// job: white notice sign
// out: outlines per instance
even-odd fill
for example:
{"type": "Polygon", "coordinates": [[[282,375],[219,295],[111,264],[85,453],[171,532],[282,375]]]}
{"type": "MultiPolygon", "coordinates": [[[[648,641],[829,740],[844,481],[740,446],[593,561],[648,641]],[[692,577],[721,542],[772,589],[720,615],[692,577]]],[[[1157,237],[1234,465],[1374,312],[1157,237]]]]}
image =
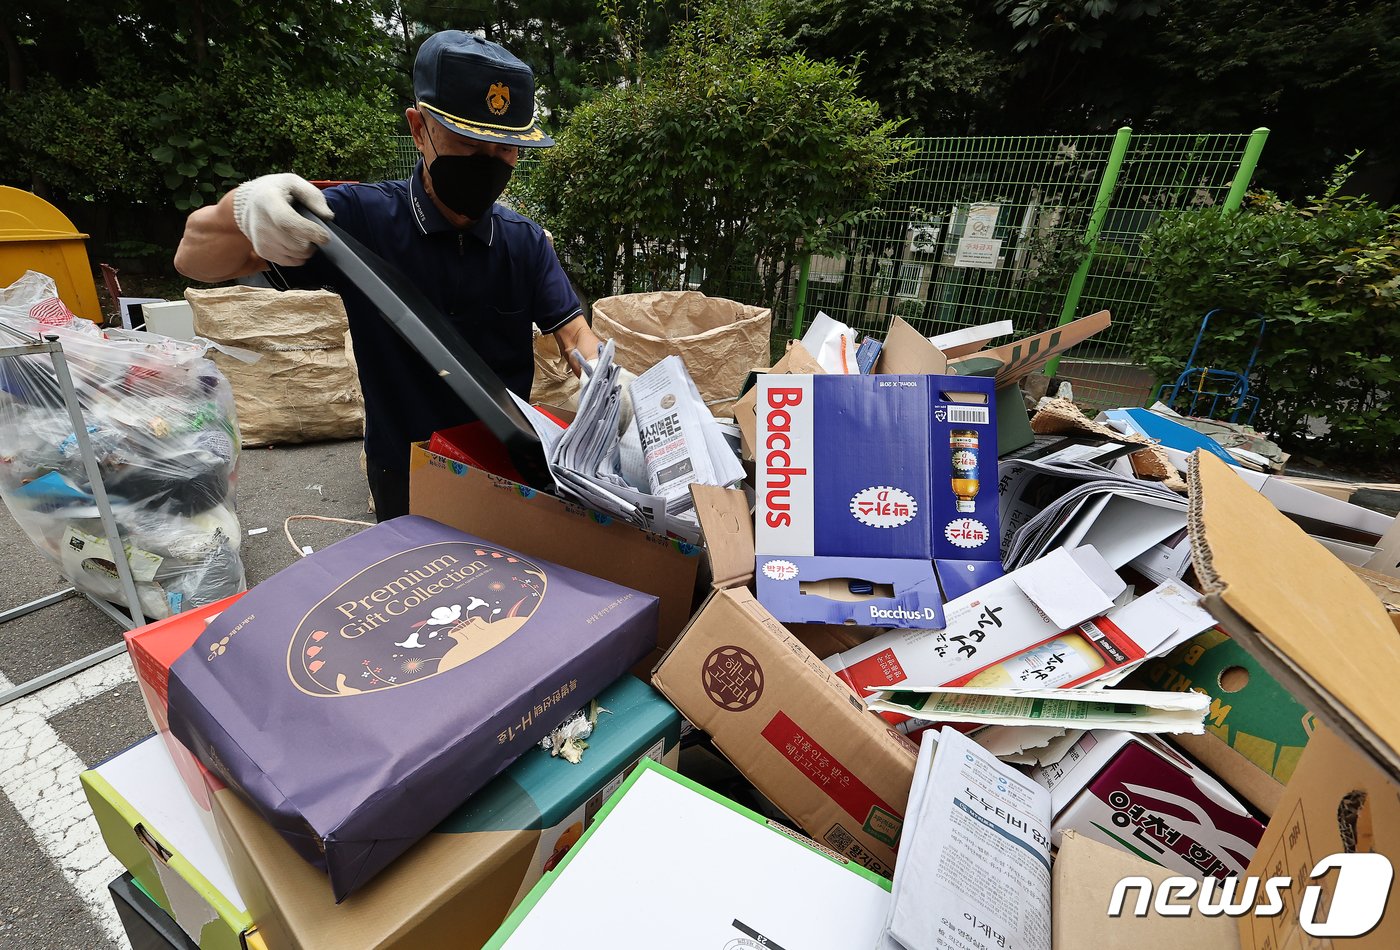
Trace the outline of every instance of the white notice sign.
{"type": "Polygon", "coordinates": [[[964,237],[959,241],[953,267],[994,269],[998,267],[1002,241],[998,239],[988,239],[964,237]]]}
{"type": "Polygon", "coordinates": [[[985,239],[993,239],[1000,208],[999,204],[991,203],[979,203],[970,205],[965,232],[965,236],[970,238],[985,239]]]}

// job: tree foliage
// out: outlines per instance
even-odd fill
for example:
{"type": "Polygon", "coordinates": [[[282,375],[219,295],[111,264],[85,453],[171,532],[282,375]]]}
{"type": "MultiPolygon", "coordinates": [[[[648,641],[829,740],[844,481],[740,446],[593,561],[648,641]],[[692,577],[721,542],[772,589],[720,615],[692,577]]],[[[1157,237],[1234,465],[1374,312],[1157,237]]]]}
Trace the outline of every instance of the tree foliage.
{"type": "Polygon", "coordinates": [[[858,96],[855,77],[841,66],[775,50],[779,40],[774,20],[759,3],[714,4],[676,32],[664,56],[649,68],[637,85],[611,90],[576,109],[556,148],[544,153],[516,195],[554,234],[557,245],[575,267],[574,277],[589,296],[608,293],[618,284],[631,290],[674,288],[684,267],[694,280],[701,273],[705,292],[724,295],[744,268],[760,267],[765,300],[772,302],[798,243],[820,251],[874,205],[893,178],[903,145],[874,103],[858,96]]]}
{"type": "Polygon", "coordinates": [[[271,171],[294,170],[308,177],[377,177],[392,159],[384,145],[396,122],[386,85],[389,69],[387,37],[372,19],[373,5],[363,0],[327,4],[311,2],[211,4],[198,0],[183,5],[147,0],[86,1],[62,4],[37,4],[0,13],[0,40],[6,52],[9,84],[0,101],[0,178],[68,202],[119,200],[137,203],[167,203],[184,210],[213,200],[243,177],[271,171]]]}
{"type": "Polygon", "coordinates": [[[1395,411],[1400,391],[1400,211],[1387,210],[1367,200],[1338,194],[1349,169],[1342,169],[1323,194],[1299,208],[1266,192],[1252,196],[1242,212],[1227,216],[1212,208],[1168,213],[1144,240],[1150,275],[1156,282],[1156,301],[1151,317],[1134,322],[1132,338],[1136,358],[1168,380],[1180,372],[1204,313],[1219,306],[1230,311],[1213,318],[1197,363],[1242,371],[1256,339],[1259,313],[1268,320],[1252,386],[1262,398],[1257,426],[1294,451],[1345,453],[1351,462],[1396,458],[1400,450],[1400,418],[1395,411]],[[1321,438],[1310,438],[1310,420],[1326,419],[1329,429],[1321,438]]]}
{"type": "Polygon", "coordinates": [[[857,70],[861,94],[880,103],[888,117],[907,120],[904,130],[910,134],[936,135],[963,132],[979,112],[996,107],[1004,64],[988,43],[987,30],[970,14],[972,5],[962,0],[890,0],[876,4],[860,0],[773,0],[785,34],[797,49],[816,59],[833,59],[857,70]]]}
{"type": "Polygon", "coordinates": [[[1400,128],[1385,119],[1385,106],[1400,94],[1400,5],[1382,0],[1042,0],[994,0],[1014,58],[1003,105],[984,117],[989,127],[1010,132],[1107,130],[1126,124],[1141,132],[1245,131],[1262,125],[1272,129],[1263,169],[1267,181],[1298,195],[1360,147],[1393,161],[1400,149],[1400,128]]]}

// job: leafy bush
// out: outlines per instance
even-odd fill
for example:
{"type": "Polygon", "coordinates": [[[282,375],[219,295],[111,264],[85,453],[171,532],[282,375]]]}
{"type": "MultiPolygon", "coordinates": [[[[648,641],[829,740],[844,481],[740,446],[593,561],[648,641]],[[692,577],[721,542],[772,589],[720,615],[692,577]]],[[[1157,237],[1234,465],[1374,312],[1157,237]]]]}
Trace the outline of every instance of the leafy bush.
{"type": "Polygon", "coordinates": [[[1400,211],[1338,193],[1350,167],[1343,166],[1323,194],[1298,208],[1268,193],[1252,196],[1241,212],[1226,216],[1210,208],[1168,213],[1144,238],[1144,249],[1157,294],[1153,312],[1133,325],[1134,356],[1164,379],[1174,378],[1182,369],[1203,314],[1217,307],[1232,311],[1214,316],[1195,363],[1242,371],[1257,334],[1257,312],[1269,319],[1251,387],[1262,398],[1256,424],[1290,450],[1306,448],[1310,454],[1346,453],[1351,462],[1369,462],[1400,457],[1400,364],[1392,358],[1400,353],[1400,211]],[[1326,419],[1328,433],[1311,441],[1309,420],[1326,419]]]}
{"type": "Polygon", "coordinates": [[[47,79],[38,79],[24,92],[0,98],[0,176],[26,188],[35,177],[62,199],[83,202],[118,201],[167,204],[186,210],[211,202],[245,178],[273,171],[295,171],[307,178],[378,179],[392,167],[397,115],[388,91],[349,92],[333,87],[296,87],[277,74],[260,76],[230,68],[213,80],[189,79],[171,85],[136,79],[66,89],[47,79]]]}
{"type": "Polygon", "coordinates": [[[738,293],[758,282],[760,302],[773,304],[800,242],[814,252],[830,246],[873,206],[891,180],[905,144],[893,136],[896,125],[881,118],[877,104],[857,96],[855,75],[841,66],[774,51],[777,38],[771,14],[752,1],[707,7],[695,20],[678,28],[663,59],[648,66],[639,84],[607,92],[574,111],[555,148],[545,153],[511,192],[522,208],[550,228],[574,278],[588,297],[628,290],[676,288],[683,269],[710,294],[738,293]]]}

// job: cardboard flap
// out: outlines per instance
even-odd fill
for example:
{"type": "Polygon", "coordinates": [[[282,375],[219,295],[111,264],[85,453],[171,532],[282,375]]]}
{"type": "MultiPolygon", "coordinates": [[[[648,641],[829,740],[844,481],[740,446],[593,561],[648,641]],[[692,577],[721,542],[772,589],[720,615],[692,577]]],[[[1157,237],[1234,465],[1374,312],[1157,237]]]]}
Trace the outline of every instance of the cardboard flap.
{"type": "MultiPolygon", "coordinates": [[[[732,410],[736,423],[740,428],[744,459],[752,458],[756,424],[757,385],[754,385],[734,403],[732,410]]],[[[792,341],[783,357],[765,372],[781,374],[820,375],[825,372],[815,358],[800,341],[792,341]]]]}
{"type": "Polygon", "coordinates": [[[897,316],[892,321],[874,370],[876,374],[902,375],[945,375],[949,373],[947,357],[938,348],[903,319],[897,316]]]}
{"type": "MultiPolygon", "coordinates": [[[[1235,921],[1227,917],[1196,914],[1167,917],[1151,907],[1143,918],[1129,911],[1111,918],[1106,911],[1115,888],[1126,877],[1140,877],[1159,884],[1173,875],[1172,871],[1120,850],[1112,848],[1071,831],[1064,832],[1053,869],[1052,916],[1054,950],[1081,950],[1096,947],[1118,948],[1131,946],[1135,950],[1179,950],[1184,947],[1200,947],[1215,950],[1236,950],[1240,943],[1235,921]]],[[[1125,904],[1131,909],[1139,891],[1130,888],[1125,904]]]]}
{"type": "Polygon", "coordinates": [[[1195,570],[1202,583],[1205,605],[1227,631],[1308,708],[1374,759],[1393,778],[1400,778],[1400,710],[1392,698],[1400,675],[1400,639],[1381,602],[1356,574],[1241,480],[1227,464],[1199,450],[1192,458],[1188,474],[1190,489],[1189,525],[1195,570]]]}
{"type": "Polygon", "coordinates": [[[974,358],[991,358],[1001,361],[1003,367],[996,373],[996,387],[1000,388],[1019,382],[1027,376],[1042,369],[1052,359],[1110,325],[1111,319],[1110,312],[1105,310],[1075,320],[1070,323],[988,350],[979,351],[974,358]]]}
{"type": "Polygon", "coordinates": [[[716,589],[726,589],[747,584],[753,578],[755,561],[754,527],[746,495],[741,491],[693,483],[691,490],[701,530],[707,549],[713,577],[712,586],[716,589]]]}

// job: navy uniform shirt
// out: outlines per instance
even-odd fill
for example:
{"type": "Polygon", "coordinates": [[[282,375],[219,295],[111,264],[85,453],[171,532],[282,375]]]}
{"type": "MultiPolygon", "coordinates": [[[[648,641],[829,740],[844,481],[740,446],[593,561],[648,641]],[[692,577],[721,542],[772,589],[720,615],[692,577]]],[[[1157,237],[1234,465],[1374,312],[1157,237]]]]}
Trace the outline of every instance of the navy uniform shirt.
{"type": "MultiPolygon", "coordinates": [[[[334,223],[398,269],[457,327],[461,334],[511,391],[528,400],[534,372],[532,324],[546,334],[557,330],[583,311],[541,226],[499,204],[465,231],[455,230],[437,209],[421,183],[422,160],[410,180],[334,186],[323,193],[335,215],[334,223]]],[[[289,287],[330,289],[343,296],[365,402],[366,424],[365,449],[369,463],[394,471],[407,472],[411,442],[427,440],[434,431],[474,420],[474,416],[428,364],[401,339],[375,306],[324,257],[317,255],[299,268],[276,267],[271,282],[289,287]]]]}

